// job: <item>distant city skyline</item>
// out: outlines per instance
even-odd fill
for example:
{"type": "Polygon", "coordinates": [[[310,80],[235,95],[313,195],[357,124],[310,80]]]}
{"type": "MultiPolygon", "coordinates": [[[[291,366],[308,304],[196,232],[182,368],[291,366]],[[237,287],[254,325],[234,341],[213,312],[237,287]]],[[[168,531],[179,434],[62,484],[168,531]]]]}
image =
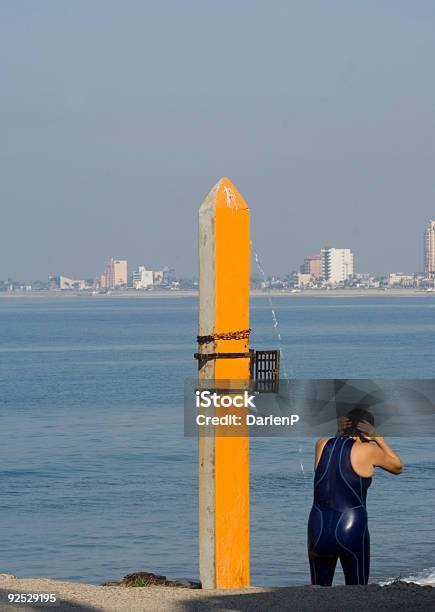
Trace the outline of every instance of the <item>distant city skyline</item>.
{"type": "MultiPolygon", "coordinates": [[[[378,277],[408,274],[422,274],[427,278],[435,278],[435,221],[430,220],[424,229],[423,238],[423,255],[420,269],[410,271],[395,269],[384,272],[361,270],[354,266],[354,253],[352,249],[333,246],[319,248],[317,253],[305,255],[301,264],[293,266],[280,276],[293,273],[297,273],[307,281],[308,277],[312,279],[322,278],[333,283],[345,281],[354,274],[371,274],[378,277]]],[[[125,285],[131,280],[136,288],[144,288],[155,282],[155,274],[160,275],[163,280],[164,269],[171,270],[171,275],[175,271],[167,265],[161,267],[161,272],[154,272],[142,263],[133,264],[126,259],[110,257],[105,260],[103,272],[82,276],[73,273],[67,274],[63,271],[32,279],[28,276],[19,279],[9,275],[1,280],[9,278],[22,281],[39,280],[63,276],[69,281],[73,279],[81,280],[92,279],[97,280],[100,288],[111,289],[125,285]]],[[[255,277],[258,271],[255,265],[254,253],[252,253],[251,277],[255,277]]],[[[277,275],[276,271],[271,271],[267,276],[272,277],[277,275]]],[[[184,278],[196,278],[196,273],[184,278]]]]}
{"type": "MultiPolygon", "coordinates": [[[[435,269],[435,222],[431,220],[425,225],[424,236],[424,241],[423,254],[420,258],[420,265],[412,269],[409,264],[401,268],[397,266],[392,268],[387,268],[382,258],[375,266],[375,269],[365,270],[358,268],[358,272],[375,274],[381,276],[391,272],[392,270],[407,273],[425,272],[428,268],[428,259],[430,257],[432,273],[435,269]],[[426,245],[431,239],[431,249],[429,255],[426,245]]],[[[94,264],[85,264],[85,269],[89,271],[87,274],[76,274],[74,264],[76,257],[73,257],[73,263],[66,267],[67,270],[66,275],[84,278],[92,278],[101,275],[101,261],[94,264]]],[[[320,251],[331,247],[324,247],[311,249],[311,255],[302,255],[299,259],[299,264],[296,260],[286,271],[282,262],[277,266],[280,274],[285,274],[300,268],[302,266],[301,261],[309,259],[317,251],[320,255],[320,251]]],[[[15,276],[5,270],[2,277],[0,273],[0,279],[12,278],[35,279],[41,279],[59,274],[59,269],[55,267],[48,274],[45,270],[40,276],[30,276],[25,273],[22,277],[15,276]]],[[[193,277],[197,276],[197,269],[193,269],[189,272],[182,275],[186,277],[193,277]]],[[[160,264],[153,266],[159,268],[171,267],[171,261],[166,261],[164,265],[160,264]]],[[[266,273],[272,275],[277,273],[276,269],[274,270],[266,270],[266,273]]],[[[419,242],[415,250],[421,254],[421,245],[419,242]]],[[[146,261],[157,261],[156,257],[150,256],[146,261]]],[[[130,261],[124,255],[122,261],[130,261]]],[[[143,265],[139,262],[133,265],[137,266],[143,265]]],[[[283,257],[284,262],[289,258],[283,257]]],[[[261,256],[262,262],[265,257],[261,256]]],[[[105,257],[106,261],[111,258],[105,257]]],[[[62,272],[65,273],[65,266],[62,272]]],[[[13,264],[10,268],[14,269],[13,264]]],[[[180,259],[176,256],[176,260],[180,259]]],[[[252,270],[254,274],[256,270],[252,270]]]]}
{"type": "MultiPolygon", "coordinates": [[[[265,275],[270,278],[276,276],[280,277],[295,273],[300,276],[301,283],[306,284],[309,280],[322,279],[333,284],[344,282],[355,274],[371,275],[381,278],[388,275],[391,277],[404,275],[411,279],[413,274],[423,275],[427,278],[435,278],[435,221],[430,220],[425,228],[422,241],[423,247],[423,255],[420,269],[409,271],[396,268],[383,272],[362,270],[355,266],[353,249],[334,246],[321,247],[318,252],[303,256],[303,263],[291,267],[283,274],[277,274],[275,270],[265,275]]],[[[64,270],[55,274],[48,274],[48,278],[63,277],[69,282],[74,279],[81,281],[92,279],[103,289],[111,289],[127,285],[130,280],[135,288],[143,288],[162,281],[166,270],[172,276],[176,273],[174,269],[168,266],[161,267],[161,271],[152,270],[142,263],[133,263],[125,259],[110,257],[105,260],[102,273],[92,274],[85,276],[72,273],[67,275],[64,270]]],[[[256,253],[252,252],[251,276],[256,277],[260,271],[255,267],[256,253]]],[[[20,281],[43,280],[47,277],[43,276],[37,279],[28,277],[18,279],[8,275],[3,281],[9,278],[20,281]]],[[[196,278],[196,273],[184,278],[196,278]]]]}
{"type": "Polygon", "coordinates": [[[144,264],[154,269],[175,264],[179,275],[191,277],[197,273],[197,212],[202,200],[221,176],[229,176],[251,207],[252,241],[268,274],[283,274],[299,265],[304,256],[328,245],[351,245],[359,270],[385,273],[391,270],[410,272],[422,269],[421,230],[435,214],[435,143],[433,58],[435,54],[435,3],[336,1],[315,3],[240,1],[164,3],[139,3],[91,2],[21,4],[7,0],[0,5],[1,79],[0,125],[2,132],[0,199],[0,278],[42,278],[62,271],[82,277],[94,276],[109,255],[144,264]]]}

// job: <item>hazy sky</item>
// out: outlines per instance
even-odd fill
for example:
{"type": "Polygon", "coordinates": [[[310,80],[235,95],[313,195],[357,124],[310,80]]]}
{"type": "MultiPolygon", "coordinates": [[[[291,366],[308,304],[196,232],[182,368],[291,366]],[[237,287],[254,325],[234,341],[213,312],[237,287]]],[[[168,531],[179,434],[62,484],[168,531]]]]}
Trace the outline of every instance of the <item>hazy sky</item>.
{"type": "Polygon", "coordinates": [[[318,0],[219,0],[123,1],[93,0],[2,0],[0,7],[0,125],[1,129],[0,232],[0,278],[45,278],[53,272],[87,277],[101,272],[104,259],[113,256],[152,267],[173,266],[180,275],[196,274],[197,209],[208,191],[223,174],[231,178],[251,207],[253,239],[267,273],[286,273],[297,266],[305,256],[326,245],[352,247],[358,271],[414,271],[422,268],[422,234],[428,218],[435,218],[435,2],[431,0],[318,0]]]}

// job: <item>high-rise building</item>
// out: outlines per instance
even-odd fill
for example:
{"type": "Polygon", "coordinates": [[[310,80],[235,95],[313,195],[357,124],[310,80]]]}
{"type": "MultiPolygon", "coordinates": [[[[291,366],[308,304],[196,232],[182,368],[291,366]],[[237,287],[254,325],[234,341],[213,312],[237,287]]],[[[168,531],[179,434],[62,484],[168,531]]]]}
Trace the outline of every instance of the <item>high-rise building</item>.
{"type": "Polygon", "coordinates": [[[427,226],[425,231],[424,240],[424,273],[426,278],[435,278],[435,221],[431,220],[427,226]]]}
{"type": "Polygon", "coordinates": [[[321,254],[315,254],[317,255],[312,255],[305,258],[303,263],[300,268],[300,272],[303,274],[307,274],[311,275],[314,279],[322,277],[322,259],[321,254]]]}
{"type": "Polygon", "coordinates": [[[133,287],[136,289],[144,289],[148,287],[153,285],[153,271],[145,269],[145,266],[138,266],[137,270],[133,272],[133,287]]]}
{"type": "Polygon", "coordinates": [[[153,281],[155,285],[160,285],[164,284],[164,272],[162,271],[154,271],[153,274],[153,281]]]}
{"type": "Polygon", "coordinates": [[[50,287],[62,290],[71,290],[69,289],[81,290],[85,289],[89,287],[89,283],[85,280],[81,279],[75,279],[67,277],[62,275],[56,276],[49,276],[50,287]]]}
{"type": "Polygon", "coordinates": [[[122,286],[127,285],[127,260],[116,260],[112,258],[105,262],[105,269],[104,274],[102,280],[102,286],[107,289],[113,289],[122,286]]]}
{"type": "Polygon", "coordinates": [[[324,279],[327,283],[336,284],[343,282],[353,275],[353,254],[350,249],[330,248],[325,248],[321,250],[322,262],[322,274],[324,279]]]}

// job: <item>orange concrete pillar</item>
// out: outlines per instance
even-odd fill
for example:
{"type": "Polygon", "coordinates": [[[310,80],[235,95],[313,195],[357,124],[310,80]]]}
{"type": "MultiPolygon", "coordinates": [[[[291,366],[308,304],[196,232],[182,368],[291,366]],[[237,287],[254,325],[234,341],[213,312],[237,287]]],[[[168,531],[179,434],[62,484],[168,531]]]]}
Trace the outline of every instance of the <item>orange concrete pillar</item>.
{"type": "MultiPolygon", "coordinates": [[[[200,353],[246,353],[249,349],[249,302],[250,256],[249,208],[237,190],[228,179],[222,178],[209,193],[199,209],[199,261],[200,265],[199,298],[199,336],[212,336],[209,342],[199,344],[200,353]],[[225,334],[234,334],[236,338],[224,338],[225,334]]],[[[247,428],[238,428],[238,437],[220,436],[217,426],[208,437],[199,437],[199,520],[200,576],[203,588],[237,588],[249,586],[250,575],[249,562],[249,438],[247,428]]],[[[249,358],[200,360],[199,378],[204,380],[225,379],[248,381],[250,373],[249,358]]]]}

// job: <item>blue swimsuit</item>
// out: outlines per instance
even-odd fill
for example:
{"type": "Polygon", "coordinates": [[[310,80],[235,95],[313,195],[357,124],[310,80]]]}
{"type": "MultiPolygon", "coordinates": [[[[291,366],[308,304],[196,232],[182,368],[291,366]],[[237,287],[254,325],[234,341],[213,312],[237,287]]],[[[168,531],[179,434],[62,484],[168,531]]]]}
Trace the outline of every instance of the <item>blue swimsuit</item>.
{"type": "Polygon", "coordinates": [[[314,483],[314,499],[308,522],[308,550],[312,585],[331,586],[338,557],[340,560],[347,585],[360,585],[367,584],[369,576],[370,544],[367,522],[366,495],[372,479],[358,476],[351,466],[350,453],[355,440],[348,437],[338,437],[327,440],[315,472],[314,483]]]}

